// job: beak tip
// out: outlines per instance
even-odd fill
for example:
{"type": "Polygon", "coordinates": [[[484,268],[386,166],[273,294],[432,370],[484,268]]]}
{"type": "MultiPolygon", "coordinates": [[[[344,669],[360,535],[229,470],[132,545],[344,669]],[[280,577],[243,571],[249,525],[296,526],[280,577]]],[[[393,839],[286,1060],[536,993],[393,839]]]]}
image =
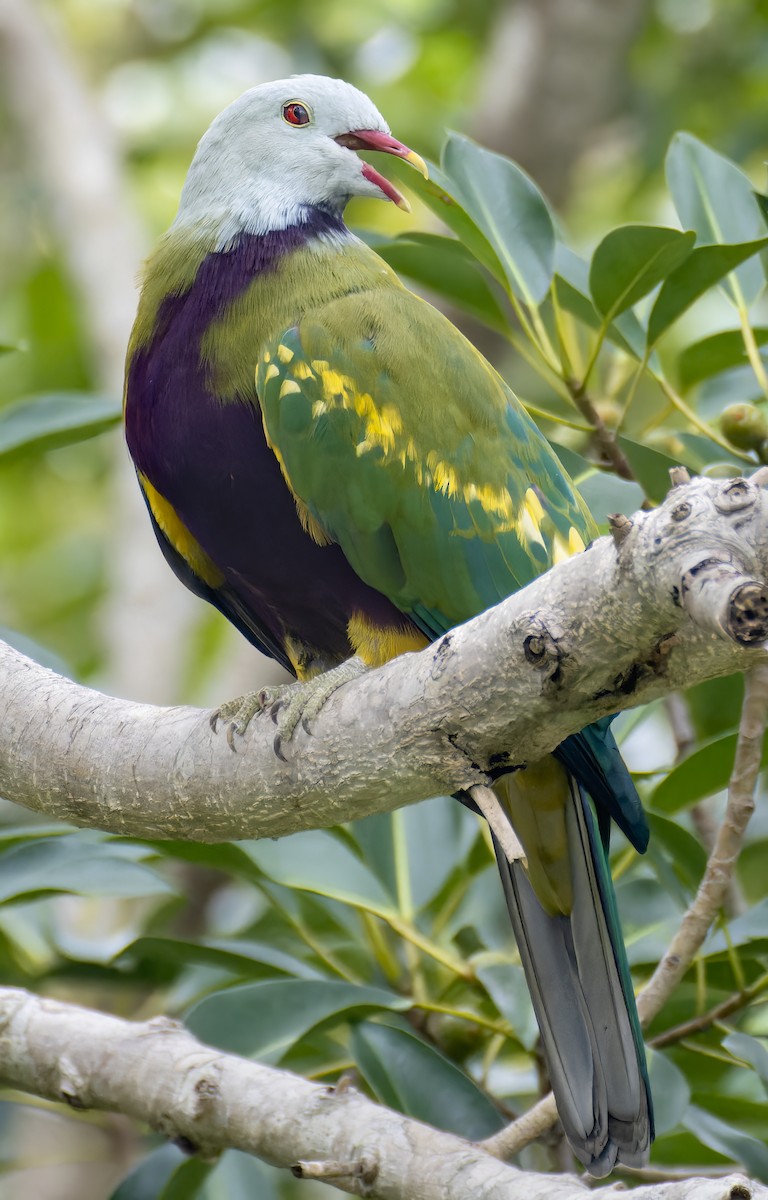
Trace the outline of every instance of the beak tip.
{"type": "Polygon", "coordinates": [[[429,179],[429,174],[427,166],[422,157],[412,150],[405,156],[405,160],[419,171],[425,179],[429,179]]]}

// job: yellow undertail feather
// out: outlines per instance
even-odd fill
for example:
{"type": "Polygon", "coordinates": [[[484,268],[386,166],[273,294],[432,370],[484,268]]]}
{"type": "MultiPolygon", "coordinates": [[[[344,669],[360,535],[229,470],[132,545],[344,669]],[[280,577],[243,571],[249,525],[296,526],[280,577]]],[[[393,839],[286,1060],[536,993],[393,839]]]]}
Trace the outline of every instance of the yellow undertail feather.
{"type": "Polygon", "coordinates": [[[411,627],[403,626],[392,626],[384,628],[372,624],[367,617],[360,613],[356,613],[350,619],[347,627],[349,640],[356,654],[370,667],[378,667],[403,653],[420,650],[427,646],[429,641],[423,634],[411,627]]]}
{"type": "Polygon", "coordinates": [[[169,502],[157,491],[143,474],[139,473],[140,484],[145,494],[152,514],[158,526],[176,552],[182,557],[197,577],[209,586],[215,588],[220,587],[225,581],[224,575],[183,524],[169,502]]]}

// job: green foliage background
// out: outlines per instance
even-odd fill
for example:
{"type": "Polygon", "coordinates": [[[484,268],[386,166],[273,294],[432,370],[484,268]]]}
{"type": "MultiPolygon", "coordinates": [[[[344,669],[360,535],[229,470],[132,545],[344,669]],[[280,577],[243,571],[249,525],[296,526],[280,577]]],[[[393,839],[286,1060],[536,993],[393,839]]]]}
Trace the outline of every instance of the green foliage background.
{"type": "MultiPolygon", "coordinates": [[[[434,158],[429,181],[398,171],[414,202],[411,220],[388,206],[354,202],[349,219],[394,267],[477,335],[555,444],[598,519],[662,498],[674,463],[714,475],[748,473],[768,457],[765,203],[753,190],[764,185],[768,5],[742,0],[659,0],[638,37],[618,106],[626,127],[603,155],[579,164],[566,212],[555,215],[533,182],[510,162],[445,129],[467,128],[497,7],[440,0],[312,3],[64,1],[55,11],[88,79],[123,140],[131,198],[152,236],[168,225],[196,138],[217,109],[256,79],[312,68],[349,77],[373,96],[402,140],[434,158]]],[[[161,1011],[184,1015],[194,1032],[211,1043],[330,1082],[349,1069],[378,1100],[449,1130],[484,1137],[536,1099],[542,1088],[533,1019],[484,831],[461,807],[441,797],[418,807],[280,841],[213,846],[137,842],[41,824],[7,803],[0,811],[0,963],[3,981],[141,1018],[161,1011]]],[[[0,256],[7,265],[0,300],[0,621],[19,647],[79,679],[108,686],[114,649],[101,617],[113,598],[115,433],[119,397],[99,394],[86,317],[8,112],[0,111],[5,130],[0,256]]],[[[651,1159],[656,1168],[713,1169],[738,1163],[767,1183],[768,988],[768,819],[759,804],[729,903],[693,968],[649,1031],[659,1134],[651,1159]],[[702,1017],[726,1002],[730,1011],[709,1023],[702,1017]]],[[[623,716],[615,725],[651,812],[652,848],[641,860],[617,836],[612,860],[630,960],[638,985],[650,974],[694,893],[706,861],[706,830],[722,809],[738,725],[741,683],[734,678],[694,688],[683,698],[623,716]]],[[[91,1155],[108,1168],[79,1167],[76,1195],[129,1200],[330,1194],[318,1185],[293,1183],[239,1154],[206,1165],[100,1117],[67,1115],[72,1166],[91,1155]]],[[[178,699],[216,701],[212,690],[232,641],[217,616],[200,609],[189,641],[178,699]]],[[[40,1149],[20,1150],[25,1122],[41,1120],[41,1105],[8,1093],[0,1101],[0,1153],[9,1187],[24,1187],[25,1167],[40,1168],[40,1149]]],[[[562,1162],[553,1147],[531,1147],[521,1163],[547,1170],[562,1162]]]]}

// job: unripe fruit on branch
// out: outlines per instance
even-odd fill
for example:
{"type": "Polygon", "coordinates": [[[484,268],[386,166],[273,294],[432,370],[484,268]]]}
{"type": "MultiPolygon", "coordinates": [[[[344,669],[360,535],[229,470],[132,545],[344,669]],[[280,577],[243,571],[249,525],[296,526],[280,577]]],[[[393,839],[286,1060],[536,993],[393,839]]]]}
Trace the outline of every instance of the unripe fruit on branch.
{"type": "Polygon", "coordinates": [[[768,422],[763,411],[751,403],[739,403],[728,407],[722,413],[719,421],[721,430],[727,439],[736,447],[743,450],[757,450],[768,437],[768,422]]]}

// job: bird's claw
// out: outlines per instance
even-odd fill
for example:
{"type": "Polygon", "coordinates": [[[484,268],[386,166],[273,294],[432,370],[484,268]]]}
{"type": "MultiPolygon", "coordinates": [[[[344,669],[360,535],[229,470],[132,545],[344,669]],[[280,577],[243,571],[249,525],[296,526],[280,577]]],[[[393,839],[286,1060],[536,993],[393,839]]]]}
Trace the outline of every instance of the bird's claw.
{"type": "Polygon", "coordinates": [[[272,686],[251,692],[221,705],[211,713],[209,721],[212,731],[217,732],[219,721],[227,724],[227,742],[231,750],[235,751],[235,734],[242,737],[255,714],[266,711],[278,728],[273,745],[275,755],[283,761],[287,761],[283,752],[283,744],[290,742],[299,723],[306,734],[311,735],[311,723],[322,709],[328,699],[339,687],[357,677],[367,669],[361,659],[354,657],[308,682],[272,686]]]}

